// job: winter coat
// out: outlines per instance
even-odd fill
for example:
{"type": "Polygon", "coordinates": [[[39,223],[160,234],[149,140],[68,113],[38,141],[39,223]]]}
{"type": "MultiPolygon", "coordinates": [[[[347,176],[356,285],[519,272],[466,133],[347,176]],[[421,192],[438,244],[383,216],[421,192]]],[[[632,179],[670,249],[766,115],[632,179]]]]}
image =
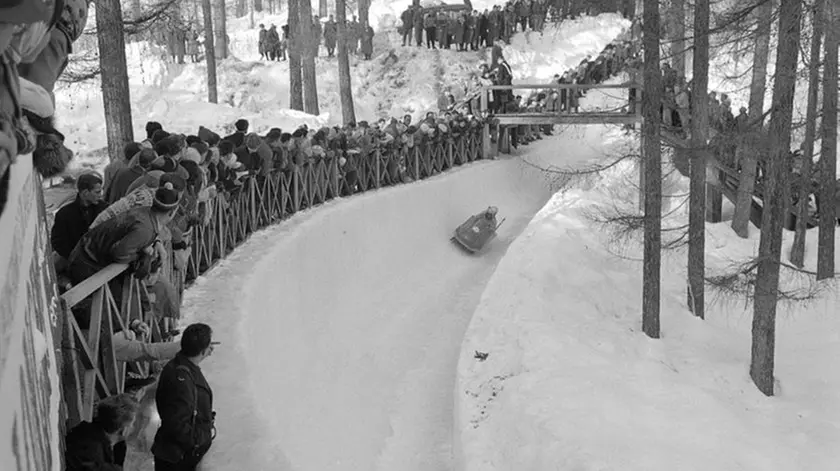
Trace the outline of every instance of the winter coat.
{"type": "Polygon", "coordinates": [[[137,179],[145,175],[146,170],[138,165],[136,165],[119,170],[112,181],[109,185],[105,197],[106,202],[110,204],[118,200],[127,194],[129,186],[137,179]]]}
{"type": "Polygon", "coordinates": [[[402,27],[404,32],[412,29],[414,22],[414,8],[410,7],[404,11],[401,15],[402,27]]]}
{"type": "Polygon", "coordinates": [[[370,25],[366,29],[365,34],[363,34],[361,42],[361,53],[367,55],[373,54],[373,39],[375,34],[373,29],[370,25]]]}
{"type": "Polygon", "coordinates": [[[180,353],[176,357],[168,362],[161,372],[155,399],[157,408],[161,421],[160,427],[157,432],[151,450],[155,457],[166,462],[177,463],[190,456],[196,462],[211,446],[214,425],[213,410],[213,393],[200,368],[180,353]]]}
{"type": "Polygon", "coordinates": [[[260,145],[255,152],[251,152],[243,145],[235,149],[234,153],[236,154],[237,160],[243,164],[245,170],[258,172],[262,172],[266,169],[271,169],[273,154],[270,148],[264,141],[260,145]]]}
{"type": "Polygon", "coordinates": [[[312,33],[315,40],[312,45],[315,46],[320,45],[321,41],[322,33],[322,26],[320,21],[313,21],[312,26],[312,33]]]}
{"type": "Polygon", "coordinates": [[[258,39],[258,49],[260,54],[264,54],[268,49],[268,31],[264,29],[260,29],[258,39]]]}
{"type": "Polygon", "coordinates": [[[153,244],[157,240],[160,230],[150,208],[135,208],[116,216],[89,230],[81,239],[78,244],[84,249],[89,257],[100,266],[104,267],[113,263],[130,263],[138,259],[142,251],[153,244]]]}
{"type": "Polygon", "coordinates": [[[424,28],[431,28],[436,26],[436,14],[433,12],[426,14],[424,18],[423,23],[424,28]]]}
{"type": "Polygon", "coordinates": [[[336,48],[337,38],[337,24],[333,21],[328,21],[324,26],[324,44],[326,48],[331,49],[336,48]]]}
{"type": "Polygon", "coordinates": [[[68,258],[74,247],[82,237],[88,230],[91,224],[95,219],[108,205],[103,201],[93,205],[83,206],[80,198],[78,196],[75,200],[59,209],[55,216],[54,224],[51,230],[51,242],[53,249],[63,257],[68,258]]]}
{"type": "Polygon", "coordinates": [[[65,438],[65,471],[122,471],[122,466],[116,463],[113,447],[107,435],[100,425],[84,421],[74,427],[65,438]]]}
{"type": "Polygon", "coordinates": [[[243,145],[246,133],[244,132],[237,131],[223,139],[233,143],[235,148],[243,145]]]}

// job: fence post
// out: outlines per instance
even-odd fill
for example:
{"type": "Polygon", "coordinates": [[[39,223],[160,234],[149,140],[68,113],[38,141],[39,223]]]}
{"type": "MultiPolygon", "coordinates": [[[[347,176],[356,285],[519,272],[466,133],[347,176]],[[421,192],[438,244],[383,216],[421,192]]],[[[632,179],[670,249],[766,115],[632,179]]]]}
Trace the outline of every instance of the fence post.
{"type": "Polygon", "coordinates": [[[380,149],[376,149],[373,154],[374,160],[373,158],[375,169],[374,173],[376,182],[375,184],[375,188],[378,189],[381,187],[381,163],[382,155],[380,149]]]}

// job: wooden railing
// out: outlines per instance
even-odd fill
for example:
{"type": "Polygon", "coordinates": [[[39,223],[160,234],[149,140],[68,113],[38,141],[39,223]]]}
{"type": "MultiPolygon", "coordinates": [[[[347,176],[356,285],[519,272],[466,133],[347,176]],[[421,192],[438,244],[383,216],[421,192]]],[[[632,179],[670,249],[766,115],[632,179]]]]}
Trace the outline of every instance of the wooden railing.
{"type": "MultiPolygon", "coordinates": [[[[62,381],[68,423],[70,427],[82,420],[91,420],[97,399],[124,392],[127,364],[117,360],[112,339],[116,326],[125,331],[134,319],[145,321],[152,330],[149,338],[137,338],[148,342],[161,342],[161,333],[151,311],[143,312],[141,296],[149,297],[144,285],[125,270],[129,267],[123,264],[112,264],[70,289],[62,295],[64,311],[62,339],[63,362],[62,381]],[[71,310],[90,298],[90,324],[87,332],[81,329],[71,310]],[[121,278],[121,302],[119,307],[111,290],[112,280],[121,278]]],[[[141,375],[149,375],[149,365],[135,361],[134,366],[141,375]]]]}
{"type": "Polygon", "coordinates": [[[589,124],[606,123],[623,124],[640,122],[642,118],[641,105],[642,86],[637,83],[629,82],[621,84],[525,84],[484,86],[481,95],[481,111],[492,115],[503,124],[513,125],[526,124],[589,124]],[[545,110],[538,112],[522,111],[508,112],[502,109],[493,110],[490,106],[490,99],[494,91],[506,91],[515,92],[521,90],[558,91],[559,97],[555,110],[545,110]],[[580,109],[579,99],[590,90],[615,90],[616,98],[621,97],[621,105],[606,109],[595,108],[591,109],[580,109]]]}
{"type": "MultiPolygon", "coordinates": [[[[289,171],[274,171],[268,174],[245,177],[241,190],[221,193],[204,203],[210,216],[208,224],[195,226],[186,234],[191,240],[191,255],[183,273],[173,266],[174,255],[170,250],[168,266],[162,268],[162,272],[181,290],[212,267],[256,231],[284,219],[301,210],[315,207],[331,199],[435,176],[452,168],[482,159],[481,127],[476,127],[423,142],[411,147],[395,146],[348,158],[355,168],[355,188],[351,188],[349,174],[336,158],[326,159],[296,167],[289,171]]],[[[124,330],[135,319],[144,320],[152,329],[151,338],[142,340],[154,342],[161,341],[159,326],[151,312],[143,312],[141,296],[148,297],[145,286],[128,272],[126,265],[112,264],[63,294],[64,314],[62,349],[64,353],[62,379],[68,426],[91,419],[97,399],[124,391],[126,364],[117,361],[112,340],[115,323],[124,330]],[[79,326],[71,310],[87,299],[91,299],[89,331],[85,332],[79,326]],[[120,307],[116,303],[111,289],[112,281],[122,276],[120,307]]],[[[139,364],[135,366],[141,373],[148,374],[149,365],[139,364]]]]}

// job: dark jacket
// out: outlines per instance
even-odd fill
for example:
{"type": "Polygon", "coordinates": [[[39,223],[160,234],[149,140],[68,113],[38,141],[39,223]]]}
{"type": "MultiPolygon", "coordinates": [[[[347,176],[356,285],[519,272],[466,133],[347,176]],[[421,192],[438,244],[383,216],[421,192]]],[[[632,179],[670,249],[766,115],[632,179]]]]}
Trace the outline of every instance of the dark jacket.
{"type": "Polygon", "coordinates": [[[78,195],[75,200],[59,209],[56,214],[53,226],[51,230],[51,243],[54,250],[63,257],[68,258],[74,247],[86,232],[93,221],[108,205],[103,201],[93,205],[83,206],[78,195]]]}
{"type": "Polygon", "coordinates": [[[228,141],[234,144],[234,147],[238,147],[243,145],[244,143],[246,133],[244,132],[237,131],[232,134],[223,138],[228,141]]]}
{"type": "Polygon", "coordinates": [[[141,251],[154,243],[158,237],[159,229],[150,208],[143,207],[132,209],[116,216],[95,227],[85,234],[79,242],[88,255],[97,265],[104,267],[113,263],[130,263],[138,259],[141,251]]]}
{"type": "Polygon", "coordinates": [[[161,372],[156,397],[156,405],[161,421],[152,446],[152,452],[155,457],[167,462],[176,463],[186,459],[197,462],[208,449],[212,441],[213,425],[213,396],[212,391],[198,366],[179,353],[175,358],[168,362],[161,372]]]}
{"type": "Polygon", "coordinates": [[[146,172],[143,168],[137,165],[131,167],[120,169],[114,177],[113,181],[109,183],[106,191],[105,200],[108,204],[112,204],[127,194],[129,186],[136,180],[146,174],[146,172]]]}
{"type": "Polygon", "coordinates": [[[88,422],[81,422],[68,433],[65,439],[65,471],[121,471],[123,466],[116,464],[113,447],[104,431],[99,425],[88,422]]]}

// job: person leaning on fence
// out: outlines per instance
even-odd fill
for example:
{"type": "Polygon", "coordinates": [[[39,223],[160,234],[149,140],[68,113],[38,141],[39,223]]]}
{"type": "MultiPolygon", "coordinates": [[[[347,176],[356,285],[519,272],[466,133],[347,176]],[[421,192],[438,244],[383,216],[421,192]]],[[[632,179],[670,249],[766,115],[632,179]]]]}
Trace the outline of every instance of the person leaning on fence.
{"type": "Polygon", "coordinates": [[[202,372],[200,364],[211,355],[217,343],[212,341],[212,329],[206,324],[196,323],[188,326],[184,331],[180,341],[181,351],[162,369],[156,394],[156,405],[162,423],[156,434],[151,450],[154,455],[155,471],[187,471],[194,470],[211,446],[215,433],[215,413],[213,409],[213,393],[202,372]]]}
{"type": "Polygon", "coordinates": [[[91,470],[106,471],[121,471],[124,456],[117,456],[114,449],[115,445],[124,441],[131,431],[139,406],[137,401],[131,394],[120,394],[102,399],[98,404],[92,422],[83,421],[71,429],[65,437],[65,454],[64,458],[66,471],[87,471],[91,470]]]}
{"type": "MultiPolygon", "coordinates": [[[[139,279],[145,278],[150,272],[152,263],[159,257],[159,235],[162,229],[171,219],[178,207],[178,192],[174,190],[172,184],[168,183],[156,191],[153,203],[150,208],[135,208],[110,219],[90,230],[83,236],[70,255],[68,275],[74,285],[80,283],[111,264],[117,263],[129,264],[131,272],[139,279]]],[[[121,306],[123,276],[119,276],[110,281],[111,293],[117,306],[121,306]]],[[[76,312],[80,327],[84,329],[88,328],[90,311],[83,309],[76,312]]]]}

